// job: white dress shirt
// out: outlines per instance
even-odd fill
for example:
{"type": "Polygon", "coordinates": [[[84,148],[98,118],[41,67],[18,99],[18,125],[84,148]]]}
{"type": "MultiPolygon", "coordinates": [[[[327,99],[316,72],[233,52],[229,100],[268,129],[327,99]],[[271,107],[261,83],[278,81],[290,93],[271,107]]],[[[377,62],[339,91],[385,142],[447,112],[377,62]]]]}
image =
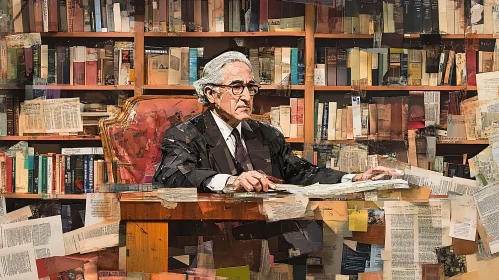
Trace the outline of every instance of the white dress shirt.
{"type": "MultiPolygon", "coordinates": [[[[211,111],[211,113],[227,145],[232,156],[235,157],[236,144],[236,140],[232,133],[233,128],[218,116],[211,111]]],[[[207,187],[215,192],[223,191],[222,190],[225,186],[227,179],[233,175],[227,174],[218,174],[213,176],[207,187]]],[[[341,182],[351,181],[356,174],[347,174],[342,177],[341,182]]],[[[241,136],[241,141],[244,147],[246,148],[245,142],[243,137],[241,134],[241,128],[242,126],[240,122],[237,127],[238,131],[241,136]]]]}

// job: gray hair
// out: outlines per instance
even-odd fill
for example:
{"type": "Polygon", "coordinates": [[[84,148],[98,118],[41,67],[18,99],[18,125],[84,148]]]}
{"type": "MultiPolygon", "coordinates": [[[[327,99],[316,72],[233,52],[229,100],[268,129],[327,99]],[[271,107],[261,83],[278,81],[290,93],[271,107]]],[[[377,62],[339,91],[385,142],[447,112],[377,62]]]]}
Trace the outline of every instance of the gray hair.
{"type": "Polygon", "coordinates": [[[194,82],[195,89],[198,96],[198,101],[202,104],[206,106],[210,104],[205,94],[205,88],[207,87],[214,88],[209,84],[219,84],[223,82],[223,78],[221,73],[221,69],[226,65],[230,63],[239,61],[245,63],[253,72],[251,64],[244,54],[236,51],[230,51],[222,54],[216,57],[207,63],[204,68],[203,73],[201,78],[194,82]]]}

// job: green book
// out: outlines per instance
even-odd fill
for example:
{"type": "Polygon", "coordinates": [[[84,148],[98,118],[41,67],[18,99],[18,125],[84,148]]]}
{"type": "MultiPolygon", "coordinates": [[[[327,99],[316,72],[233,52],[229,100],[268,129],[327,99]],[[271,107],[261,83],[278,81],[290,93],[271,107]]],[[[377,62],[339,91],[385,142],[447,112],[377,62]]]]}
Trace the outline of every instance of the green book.
{"type": "Polygon", "coordinates": [[[220,268],[216,270],[216,276],[220,276],[229,278],[231,280],[250,280],[250,273],[249,266],[239,266],[241,267],[220,268]]]}

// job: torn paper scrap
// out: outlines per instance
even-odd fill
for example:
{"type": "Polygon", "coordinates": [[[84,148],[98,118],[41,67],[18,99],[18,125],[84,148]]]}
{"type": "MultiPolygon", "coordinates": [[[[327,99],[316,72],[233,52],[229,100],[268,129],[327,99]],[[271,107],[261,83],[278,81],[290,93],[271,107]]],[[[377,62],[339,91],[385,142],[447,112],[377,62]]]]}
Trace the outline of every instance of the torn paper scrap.
{"type": "Polygon", "coordinates": [[[24,244],[34,243],[36,260],[37,259],[45,258],[55,256],[65,256],[65,251],[62,236],[62,228],[61,215],[49,217],[1,225],[2,235],[2,240],[4,247],[12,247],[24,244]]]}
{"type": "Polygon", "coordinates": [[[29,243],[21,245],[0,249],[0,262],[2,266],[2,269],[0,269],[0,280],[19,280],[38,279],[38,274],[36,265],[35,254],[33,243],[29,243]]]}
{"type": "Polygon", "coordinates": [[[301,218],[305,217],[305,211],[306,211],[309,199],[307,197],[300,195],[296,195],[294,196],[289,196],[282,198],[271,198],[263,200],[263,210],[268,221],[274,222],[276,221],[292,219],[301,218]]]}
{"type": "Polygon", "coordinates": [[[81,228],[70,232],[64,233],[63,238],[63,248],[65,248],[66,254],[69,255],[77,253],[96,251],[106,247],[111,247],[118,246],[119,224],[119,220],[114,221],[107,221],[99,223],[86,227],[81,228]],[[96,241],[95,244],[91,241],[96,241]]]}

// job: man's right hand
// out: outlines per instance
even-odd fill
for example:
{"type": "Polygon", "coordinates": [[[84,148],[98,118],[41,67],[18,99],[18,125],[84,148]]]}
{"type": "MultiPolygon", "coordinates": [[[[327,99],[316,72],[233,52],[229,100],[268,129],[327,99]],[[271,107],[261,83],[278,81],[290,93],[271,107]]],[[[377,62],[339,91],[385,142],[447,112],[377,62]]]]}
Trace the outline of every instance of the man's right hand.
{"type": "Polygon", "coordinates": [[[227,184],[230,184],[232,190],[238,192],[238,191],[257,192],[262,192],[260,191],[266,192],[270,189],[276,189],[275,185],[268,179],[266,175],[261,173],[257,171],[247,171],[249,172],[244,172],[238,176],[233,176],[228,179],[227,184]]]}

